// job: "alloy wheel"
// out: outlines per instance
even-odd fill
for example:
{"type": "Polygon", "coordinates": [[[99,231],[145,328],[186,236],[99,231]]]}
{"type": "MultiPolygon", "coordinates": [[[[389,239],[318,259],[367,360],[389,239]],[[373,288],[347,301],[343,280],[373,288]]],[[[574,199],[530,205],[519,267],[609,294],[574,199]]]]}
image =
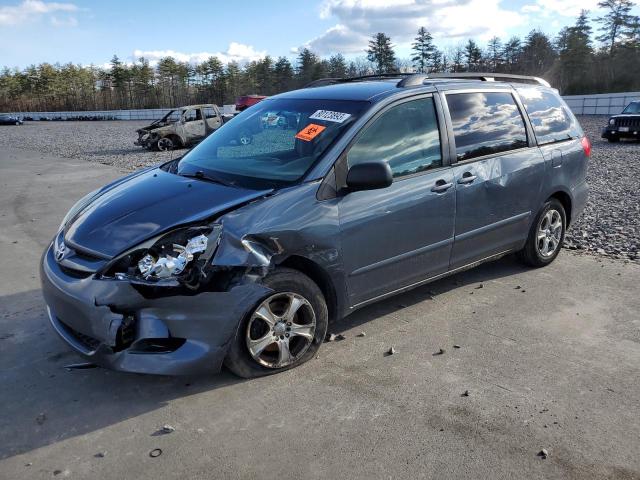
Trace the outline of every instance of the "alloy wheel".
{"type": "Polygon", "coordinates": [[[284,292],[274,294],[266,299],[254,310],[247,325],[246,334],[246,345],[252,358],[261,365],[270,368],[282,368],[296,363],[304,354],[312,343],[315,336],[316,326],[316,320],[314,311],[310,303],[301,295],[291,292],[284,292]]]}
{"type": "Polygon", "coordinates": [[[554,209],[549,209],[541,219],[538,227],[536,247],[540,255],[545,258],[551,257],[556,251],[559,248],[563,233],[563,221],[560,212],[554,209]]]}

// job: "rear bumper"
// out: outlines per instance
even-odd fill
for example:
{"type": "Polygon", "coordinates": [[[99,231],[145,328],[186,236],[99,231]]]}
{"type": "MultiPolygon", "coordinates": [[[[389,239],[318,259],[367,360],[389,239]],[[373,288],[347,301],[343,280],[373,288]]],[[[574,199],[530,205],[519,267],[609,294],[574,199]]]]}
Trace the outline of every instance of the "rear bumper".
{"type": "Polygon", "coordinates": [[[204,292],[194,295],[171,294],[167,290],[167,296],[158,295],[159,286],[153,298],[143,295],[139,289],[126,280],[98,279],[93,276],[78,278],[61,271],[50,246],[44,253],[41,264],[41,278],[42,290],[52,327],[67,344],[90,361],[106,368],[130,372],[165,375],[180,375],[219,372],[229,344],[235,334],[239,321],[269,290],[259,284],[253,283],[240,284],[223,292],[204,292]]]}
{"type": "Polygon", "coordinates": [[[606,139],[615,138],[631,138],[640,139],[640,127],[627,127],[629,131],[621,131],[620,128],[624,128],[626,127],[609,126],[603,129],[601,137],[606,139]]]}

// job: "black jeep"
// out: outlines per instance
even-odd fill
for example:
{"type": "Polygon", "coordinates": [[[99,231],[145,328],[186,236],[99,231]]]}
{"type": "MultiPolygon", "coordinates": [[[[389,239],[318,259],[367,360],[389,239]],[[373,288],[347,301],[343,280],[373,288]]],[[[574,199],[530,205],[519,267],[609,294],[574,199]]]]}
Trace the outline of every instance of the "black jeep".
{"type": "Polygon", "coordinates": [[[623,138],[631,138],[640,139],[640,101],[634,101],[628,104],[620,114],[610,117],[608,124],[603,130],[602,134],[602,138],[606,138],[610,142],[616,142],[623,138]]]}

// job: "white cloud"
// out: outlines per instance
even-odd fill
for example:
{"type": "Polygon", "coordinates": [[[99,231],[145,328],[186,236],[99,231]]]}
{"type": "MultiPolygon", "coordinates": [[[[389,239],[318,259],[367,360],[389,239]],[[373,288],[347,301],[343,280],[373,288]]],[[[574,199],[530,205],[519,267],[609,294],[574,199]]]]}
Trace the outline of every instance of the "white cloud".
{"type": "Polygon", "coordinates": [[[501,36],[506,34],[507,29],[523,24],[525,19],[521,13],[501,8],[501,0],[325,0],[320,9],[321,18],[336,18],[338,23],[319,36],[304,44],[321,55],[337,52],[346,53],[363,52],[371,35],[381,31],[390,36],[396,45],[408,45],[414,38],[419,27],[424,26],[438,39],[466,37],[477,37],[481,39],[487,39],[495,35],[501,36]]]}
{"type": "Polygon", "coordinates": [[[59,17],[55,15],[51,17],[51,24],[56,27],[74,27],[78,25],[78,21],[76,17],[73,16],[59,17]]]}
{"type": "Polygon", "coordinates": [[[535,3],[523,6],[522,8],[522,12],[527,13],[535,13],[546,17],[554,15],[559,15],[569,17],[577,17],[583,9],[588,10],[593,10],[598,8],[599,0],[535,0],[535,3]]]}
{"type": "Polygon", "coordinates": [[[58,13],[68,14],[62,17],[51,16],[50,20],[54,26],[73,26],[77,25],[77,19],[69,14],[79,11],[77,5],[70,3],[46,2],[39,0],[24,0],[21,4],[0,6],[0,25],[9,26],[15,26],[37,20],[43,17],[49,17],[51,14],[58,13]]]}
{"type": "Polygon", "coordinates": [[[207,52],[185,53],[172,50],[145,50],[135,49],[132,56],[136,60],[141,57],[145,57],[154,66],[160,59],[166,57],[172,57],[178,61],[192,63],[200,63],[213,56],[218,57],[219,60],[225,64],[233,61],[242,63],[259,60],[265,57],[267,53],[266,51],[256,51],[253,46],[243,44],[235,42],[231,42],[227,50],[223,52],[207,52]]]}

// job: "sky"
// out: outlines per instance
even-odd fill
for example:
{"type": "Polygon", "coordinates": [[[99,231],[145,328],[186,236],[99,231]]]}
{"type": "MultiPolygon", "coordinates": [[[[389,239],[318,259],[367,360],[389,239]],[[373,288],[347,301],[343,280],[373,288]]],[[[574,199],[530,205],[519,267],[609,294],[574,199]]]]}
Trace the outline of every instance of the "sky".
{"type": "MultiPolygon", "coordinates": [[[[534,28],[554,36],[563,26],[571,25],[582,8],[590,10],[592,19],[602,14],[597,7],[598,0],[318,0],[314,1],[292,0],[195,0],[189,1],[169,0],[0,0],[0,65],[20,68],[44,62],[106,65],[114,54],[129,63],[142,55],[153,63],[161,57],[171,55],[182,61],[198,62],[216,54],[225,63],[233,60],[243,63],[269,55],[295,58],[298,49],[306,47],[323,56],[341,52],[348,58],[364,55],[368,39],[375,32],[385,32],[392,38],[398,57],[409,57],[411,40],[421,25],[431,31],[439,47],[455,46],[472,37],[482,44],[495,35],[505,38],[514,35],[523,37],[534,28]]],[[[633,13],[640,14],[637,1],[633,13]]]]}

